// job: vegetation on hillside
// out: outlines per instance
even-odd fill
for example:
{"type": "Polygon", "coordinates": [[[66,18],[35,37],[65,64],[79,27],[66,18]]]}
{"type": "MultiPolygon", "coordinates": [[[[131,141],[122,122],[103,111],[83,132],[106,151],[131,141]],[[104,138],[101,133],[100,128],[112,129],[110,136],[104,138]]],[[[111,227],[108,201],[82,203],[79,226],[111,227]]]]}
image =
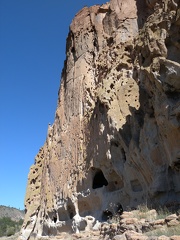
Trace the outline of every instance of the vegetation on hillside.
{"type": "Polygon", "coordinates": [[[19,221],[20,219],[24,218],[25,212],[24,214],[24,210],[21,210],[13,207],[0,205],[0,218],[7,217],[8,217],[15,221],[19,221]]]}
{"type": "Polygon", "coordinates": [[[9,236],[13,235],[17,232],[21,230],[20,229],[22,225],[23,221],[22,219],[18,221],[13,221],[11,218],[7,217],[2,217],[4,218],[0,218],[0,237],[5,236],[9,236]]]}

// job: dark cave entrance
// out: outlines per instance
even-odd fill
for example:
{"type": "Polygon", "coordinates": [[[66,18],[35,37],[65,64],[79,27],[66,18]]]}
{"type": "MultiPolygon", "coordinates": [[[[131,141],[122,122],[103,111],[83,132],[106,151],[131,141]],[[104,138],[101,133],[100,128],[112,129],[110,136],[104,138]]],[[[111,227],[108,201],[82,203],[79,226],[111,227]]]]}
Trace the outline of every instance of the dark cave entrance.
{"type": "Polygon", "coordinates": [[[102,221],[107,221],[111,219],[112,219],[113,215],[113,213],[107,209],[104,211],[103,210],[102,217],[102,221]]]}
{"type": "Polygon", "coordinates": [[[107,186],[108,184],[108,182],[104,176],[103,172],[99,169],[96,169],[95,175],[94,175],[92,187],[93,189],[100,188],[104,186],[107,186]]]}
{"type": "Polygon", "coordinates": [[[56,223],[57,221],[57,217],[55,216],[53,216],[53,222],[56,223]]]}
{"type": "Polygon", "coordinates": [[[69,205],[68,204],[67,209],[68,213],[71,220],[73,217],[74,217],[76,213],[75,212],[75,208],[73,204],[69,205]]]}

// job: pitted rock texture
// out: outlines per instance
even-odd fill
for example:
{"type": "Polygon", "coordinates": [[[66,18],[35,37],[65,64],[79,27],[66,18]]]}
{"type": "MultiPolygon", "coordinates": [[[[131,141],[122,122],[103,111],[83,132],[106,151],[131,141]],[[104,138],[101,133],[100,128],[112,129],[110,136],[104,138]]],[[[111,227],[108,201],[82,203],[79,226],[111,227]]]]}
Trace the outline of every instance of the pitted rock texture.
{"type": "Polygon", "coordinates": [[[180,203],[180,130],[180,42],[180,12],[178,0],[113,0],[101,6],[97,5],[89,8],[85,7],[76,15],[70,26],[69,34],[67,38],[66,59],[62,75],[58,101],[54,124],[48,127],[48,132],[46,142],[40,150],[30,171],[25,202],[26,215],[20,239],[33,239],[42,236],[57,235],[61,232],[76,232],[91,228],[97,223],[106,220],[105,210],[112,204],[116,205],[121,204],[124,209],[134,207],[145,202],[154,206],[163,205],[169,206],[173,204],[178,207],[180,203]]]}

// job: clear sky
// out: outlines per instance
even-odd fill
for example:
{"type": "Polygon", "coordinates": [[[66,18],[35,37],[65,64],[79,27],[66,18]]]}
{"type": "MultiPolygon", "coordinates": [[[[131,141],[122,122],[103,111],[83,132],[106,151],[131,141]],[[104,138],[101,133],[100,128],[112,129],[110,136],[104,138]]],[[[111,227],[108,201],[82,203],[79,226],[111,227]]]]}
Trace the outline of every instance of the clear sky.
{"type": "Polygon", "coordinates": [[[54,117],[57,104],[57,96],[60,83],[61,72],[65,58],[65,47],[69,26],[74,16],[82,7],[107,2],[106,0],[26,0],[0,0],[0,205],[4,205],[23,209],[28,174],[30,167],[34,162],[34,158],[40,148],[45,142],[48,124],[54,122],[54,117]]]}

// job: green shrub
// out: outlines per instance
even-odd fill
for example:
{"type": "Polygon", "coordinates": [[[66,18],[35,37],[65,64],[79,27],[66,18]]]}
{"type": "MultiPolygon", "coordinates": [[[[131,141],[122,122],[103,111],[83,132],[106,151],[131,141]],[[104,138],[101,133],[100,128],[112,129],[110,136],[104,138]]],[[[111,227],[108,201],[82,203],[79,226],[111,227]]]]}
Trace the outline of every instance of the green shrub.
{"type": "Polygon", "coordinates": [[[10,236],[15,234],[16,232],[16,231],[15,227],[7,227],[6,232],[6,236],[10,236]]]}
{"type": "Polygon", "coordinates": [[[0,237],[5,236],[9,236],[13,235],[20,230],[21,226],[22,226],[23,220],[19,220],[17,223],[17,221],[13,221],[11,218],[7,217],[2,217],[4,218],[0,218],[0,237]]]}

